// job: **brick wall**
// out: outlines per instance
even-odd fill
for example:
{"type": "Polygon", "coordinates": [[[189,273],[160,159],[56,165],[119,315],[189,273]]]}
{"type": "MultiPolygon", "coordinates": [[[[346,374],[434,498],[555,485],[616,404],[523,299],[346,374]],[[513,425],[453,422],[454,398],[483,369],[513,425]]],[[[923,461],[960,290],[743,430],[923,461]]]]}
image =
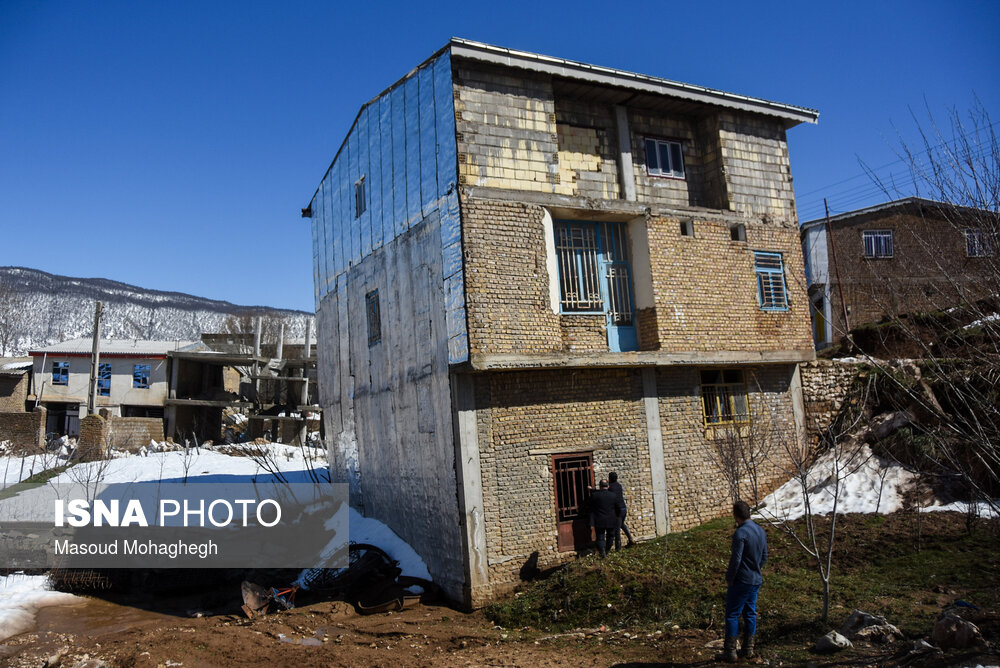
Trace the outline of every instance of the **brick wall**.
{"type": "Polygon", "coordinates": [[[40,406],[31,412],[23,412],[23,401],[19,412],[0,412],[0,441],[10,441],[15,448],[22,449],[32,452],[38,451],[44,448],[45,440],[46,409],[40,406]]]}
{"type": "Polygon", "coordinates": [[[731,241],[730,228],[738,220],[694,218],[694,237],[682,236],[678,217],[650,217],[648,223],[652,278],[658,333],[657,349],[673,351],[750,351],[811,350],[812,339],[802,257],[796,228],[782,224],[745,221],[747,242],[731,241]],[[779,313],[760,310],[753,256],[755,250],[782,252],[790,309],[779,313]]]}
{"type": "MultiPolygon", "coordinates": [[[[647,220],[655,312],[643,310],[637,314],[640,349],[672,351],[753,351],[812,350],[812,338],[802,258],[797,229],[787,224],[756,222],[738,218],[701,216],[694,219],[695,237],[681,236],[679,218],[649,216],[647,220]],[[785,312],[763,312],[759,306],[752,250],[780,251],[783,255],[790,306],[785,312]],[[745,220],[747,242],[731,241],[730,225],[745,220]]],[[[464,253],[466,266],[466,302],[471,352],[487,354],[608,351],[604,315],[558,315],[551,310],[542,207],[536,205],[463,198],[464,253]]]]}
{"type": "MultiPolygon", "coordinates": [[[[959,220],[949,221],[926,208],[923,215],[912,209],[877,213],[833,224],[833,239],[851,327],[882,320],[887,316],[913,312],[945,309],[967,300],[973,301],[1000,290],[994,257],[967,257],[964,228],[977,225],[959,220]],[[863,234],[864,230],[893,230],[893,252],[892,258],[868,259],[864,257],[863,234]]],[[[834,338],[839,339],[844,332],[843,316],[834,266],[830,258],[831,310],[834,338]]]]}
{"type": "Polygon", "coordinates": [[[28,392],[29,376],[28,372],[12,376],[4,375],[0,375],[0,411],[9,412],[13,412],[24,411],[26,399],[28,392]]]}
{"type": "MultiPolygon", "coordinates": [[[[518,582],[520,569],[536,550],[541,568],[573,558],[575,553],[558,553],[552,453],[593,452],[595,480],[617,470],[624,486],[629,509],[628,524],[635,535],[647,538],[655,535],[649,449],[641,376],[639,369],[582,369],[578,370],[495,372],[476,377],[476,401],[490,585],[496,594],[518,582]]],[[[699,369],[688,367],[662,367],[657,370],[657,391],[666,472],[671,530],[682,530],[731,511],[727,483],[713,460],[713,434],[704,428],[699,369]]],[[[757,435],[769,443],[768,459],[761,464],[761,496],[785,481],[783,446],[796,443],[792,403],[789,387],[793,366],[777,365],[746,369],[746,381],[757,435]]]]}
{"type": "MultiPolygon", "coordinates": [[[[723,433],[705,429],[700,384],[700,370],[696,368],[658,369],[657,382],[661,425],[672,531],[683,530],[732,511],[728,485],[717,463],[715,438],[723,438],[723,433]]],[[[753,425],[743,435],[765,442],[766,457],[761,457],[759,480],[761,498],[786,480],[788,476],[783,470],[786,461],[785,446],[795,444],[795,429],[789,384],[792,368],[787,366],[766,366],[744,370],[753,425]]],[[[743,495],[752,502],[748,487],[743,495]]]]}
{"type": "Polygon", "coordinates": [[[536,550],[541,568],[575,557],[575,552],[558,553],[551,449],[563,452],[593,451],[595,481],[613,470],[619,472],[629,506],[629,526],[635,535],[648,537],[655,534],[652,511],[650,464],[639,370],[536,371],[493,373],[476,377],[476,400],[490,583],[500,588],[517,581],[520,568],[536,550]]]}
{"type": "Polygon", "coordinates": [[[131,418],[112,416],[109,420],[108,430],[111,435],[111,443],[113,448],[134,450],[149,444],[151,440],[164,441],[164,431],[163,420],[159,418],[131,418]]]}

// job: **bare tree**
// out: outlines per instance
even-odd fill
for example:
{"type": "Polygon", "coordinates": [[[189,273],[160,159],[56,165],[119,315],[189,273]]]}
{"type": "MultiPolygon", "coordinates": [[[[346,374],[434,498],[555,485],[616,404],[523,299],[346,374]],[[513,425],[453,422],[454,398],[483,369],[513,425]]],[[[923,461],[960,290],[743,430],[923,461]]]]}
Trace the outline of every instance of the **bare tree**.
{"type": "Polygon", "coordinates": [[[9,356],[19,349],[18,343],[23,332],[26,304],[23,295],[7,282],[0,281],[0,356],[9,356]]]}
{"type": "MultiPolygon", "coordinates": [[[[878,291],[884,324],[879,330],[901,342],[919,358],[914,364],[887,364],[863,349],[869,362],[882,373],[898,410],[907,412],[913,419],[911,433],[925,444],[919,461],[907,462],[925,469],[956,471],[964,483],[970,503],[984,502],[999,514],[1000,476],[1000,144],[988,111],[978,99],[966,114],[953,109],[942,124],[928,111],[925,121],[914,116],[919,138],[916,143],[899,139],[897,153],[908,169],[905,182],[887,182],[870,170],[869,175],[890,199],[912,194],[940,203],[932,207],[933,216],[951,228],[956,237],[965,239],[968,255],[976,260],[959,267],[942,256],[936,239],[915,234],[930,272],[939,277],[932,285],[924,286],[926,311],[907,314],[898,300],[885,298],[886,291],[878,291]]],[[[893,277],[876,277],[889,282],[893,277]]]]}

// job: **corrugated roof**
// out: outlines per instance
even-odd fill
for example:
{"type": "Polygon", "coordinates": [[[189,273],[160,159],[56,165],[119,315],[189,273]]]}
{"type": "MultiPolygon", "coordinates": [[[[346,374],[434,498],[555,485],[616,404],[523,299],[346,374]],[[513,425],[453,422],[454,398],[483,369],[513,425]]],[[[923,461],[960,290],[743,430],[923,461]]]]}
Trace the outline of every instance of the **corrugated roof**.
{"type": "MultiPolygon", "coordinates": [[[[176,341],[144,340],[109,340],[101,339],[100,344],[100,354],[131,355],[163,355],[172,350],[183,350],[196,345],[201,342],[184,340],[176,341]]],[[[79,338],[31,350],[31,355],[42,354],[54,355],[59,353],[70,354],[90,354],[92,350],[93,340],[89,338],[79,338]]]]}
{"type": "MultiPolygon", "coordinates": [[[[921,206],[953,209],[957,211],[963,211],[974,212],[974,209],[953,205],[945,202],[912,196],[874,205],[867,207],[845,212],[830,216],[830,224],[886,210],[916,206],[921,206]]],[[[802,230],[826,223],[827,218],[823,217],[804,222],[800,225],[802,230]]]]}

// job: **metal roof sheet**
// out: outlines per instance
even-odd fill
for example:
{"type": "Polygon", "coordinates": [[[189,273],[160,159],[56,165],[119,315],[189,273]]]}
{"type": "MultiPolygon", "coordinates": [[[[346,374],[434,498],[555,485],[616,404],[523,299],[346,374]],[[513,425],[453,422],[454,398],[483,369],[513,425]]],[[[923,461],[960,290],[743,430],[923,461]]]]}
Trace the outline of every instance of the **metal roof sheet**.
{"type": "MultiPolygon", "coordinates": [[[[100,354],[133,355],[137,356],[150,355],[162,355],[173,350],[183,350],[200,343],[195,341],[182,340],[174,341],[146,340],[109,340],[101,339],[100,344],[100,354]]],[[[60,353],[70,354],[91,353],[93,342],[92,338],[79,338],[31,350],[31,354],[43,354],[56,355],[60,353]]]]}

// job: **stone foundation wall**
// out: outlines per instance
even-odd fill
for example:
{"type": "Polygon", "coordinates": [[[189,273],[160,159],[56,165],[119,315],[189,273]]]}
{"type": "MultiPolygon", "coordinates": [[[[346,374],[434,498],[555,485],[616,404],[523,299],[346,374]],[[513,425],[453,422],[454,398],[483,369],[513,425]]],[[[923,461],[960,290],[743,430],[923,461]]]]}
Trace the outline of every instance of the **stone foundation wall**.
{"type": "Polygon", "coordinates": [[[802,386],[806,417],[807,440],[809,447],[815,447],[818,443],[822,432],[830,426],[838,414],[848,393],[855,381],[863,371],[863,364],[859,362],[848,362],[824,360],[816,360],[800,365],[802,386]]]}

